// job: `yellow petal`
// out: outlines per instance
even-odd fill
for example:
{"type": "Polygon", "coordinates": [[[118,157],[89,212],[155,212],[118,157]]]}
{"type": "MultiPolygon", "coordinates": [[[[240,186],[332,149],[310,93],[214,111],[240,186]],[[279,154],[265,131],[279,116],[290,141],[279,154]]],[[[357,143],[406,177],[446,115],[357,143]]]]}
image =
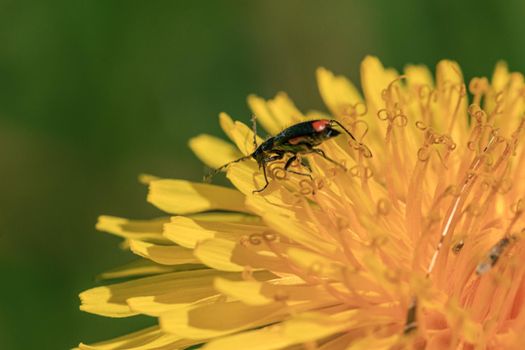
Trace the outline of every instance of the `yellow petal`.
{"type": "MultiPolygon", "coordinates": [[[[354,85],[343,76],[336,76],[331,72],[324,68],[318,68],[317,75],[319,90],[324,101],[334,116],[340,118],[342,123],[353,133],[356,138],[364,142],[369,149],[372,150],[373,158],[368,161],[379,165],[383,164],[383,152],[375,152],[376,149],[383,149],[384,145],[384,123],[380,121],[376,114],[376,109],[369,110],[370,107],[365,104],[360,94],[354,85]]],[[[347,150],[341,159],[349,159],[347,150]]],[[[342,144],[341,138],[336,141],[342,144]]],[[[333,153],[333,145],[329,149],[333,153]]],[[[353,165],[346,164],[349,168],[353,165]]]]}
{"type": "Polygon", "coordinates": [[[426,66],[422,65],[407,65],[404,70],[404,74],[409,86],[418,87],[427,86],[428,88],[432,88],[434,84],[433,85],[433,80],[431,71],[426,66]]]}
{"type": "Polygon", "coordinates": [[[314,251],[332,255],[337,252],[338,248],[337,245],[327,240],[320,240],[318,235],[313,227],[305,223],[301,223],[288,217],[287,217],[269,212],[264,217],[266,224],[276,232],[278,232],[296,242],[314,251]]]}
{"type": "Polygon", "coordinates": [[[204,300],[197,303],[191,307],[178,309],[165,313],[160,316],[160,322],[161,328],[167,332],[171,332],[192,339],[204,339],[232,333],[245,329],[256,327],[276,321],[282,318],[285,312],[281,303],[274,303],[269,305],[259,306],[248,306],[240,302],[217,302],[214,298],[210,301],[204,300]]]}
{"type": "Polygon", "coordinates": [[[339,117],[348,113],[350,108],[359,108],[364,112],[364,106],[359,107],[355,105],[363,102],[359,92],[354,85],[343,76],[336,76],[327,69],[321,67],[317,69],[317,78],[319,91],[324,102],[330,110],[333,115],[339,117]]]}
{"type": "Polygon", "coordinates": [[[287,252],[289,259],[303,270],[325,278],[329,278],[338,281],[342,281],[343,277],[342,275],[344,266],[336,261],[321,255],[301,248],[292,247],[287,250],[287,252]]]}
{"type": "Polygon", "coordinates": [[[436,67],[436,87],[444,92],[438,95],[438,105],[440,108],[440,114],[447,118],[434,118],[434,120],[442,123],[436,123],[435,127],[440,132],[450,134],[455,142],[459,144],[466,144],[465,140],[468,136],[467,127],[468,129],[467,104],[466,91],[461,91],[464,85],[464,81],[461,69],[456,62],[448,60],[441,60],[436,67]]]}
{"type": "Polygon", "coordinates": [[[271,252],[267,251],[261,251],[261,254],[243,244],[228,240],[215,238],[200,242],[197,246],[194,251],[195,256],[204,264],[215,269],[223,271],[244,271],[246,266],[252,269],[265,269],[279,273],[290,273],[292,272],[289,266],[283,263],[281,259],[271,252]]]}
{"type": "Polygon", "coordinates": [[[350,324],[348,319],[342,320],[335,319],[329,316],[318,313],[306,313],[276,325],[221,338],[212,341],[204,346],[202,350],[221,350],[238,349],[242,348],[254,350],[268,350],[281,349],[296,344],[307,343],[325,338],[331,335],[345,330],[350,324]]]}
{"type": "Polygon", "coordinates": [[[149,174],[140,174],[138,178],[138,179],[140,183],[145,185],[149,185],[149,183],[156,180],[160,180],[161,178],[157,176],[149,174]]]}
{"type": "Polygon", "coordinates": [[[263,283],[258,281],[240,281],[236,282],[222,278],[216,278],[214,281],[214,288],[221,293],[239,300],[248,305],[264,305],[272,303],[274,299],[265,296],[261,294],[261,290],[263,283]]]}
{"type": "Polygon", "coordinates": [[[255,171],[254,167],[244,163],[237,163],[230,166],[227,172],[227,177],[238,190],[246,195],[246,205],[254,213],[264,217],[267,212],[273,212],[278,211],[282,208],[288,208],[295,207],[295,204],[298,203],[298,191],[289,189],[291,183],[273,178],[272,180],[269,174],[268,177],[269,185],[261,192],[256,192],[266,186],[262,171],[255,171]]]}
{"type": "Polygon", "coordinates": [[[110,216],[100,216],[96,225],[96,229],[102,231],[114,234],[127,239],[134,239],[160,243],[165,243],[169,242],[162,234],[164,224],[170,221],[168,218],[162,218],[151,220],[132,220],[110,216]]]}
{"type": "Polygon", "coordinates": [[[384,106],[384,102],[382,96],[382,91],[399,76],[396,71],[392,69],[385,69],[377,57],[367,56],[361,64],[361,81],[368,109],[371,113],[371,117],[375,118],[378,110],[384,106]]]}
{"type": "MultiPolygon", "coordinates": [[[[253,132],[249,127],[242,123],[238,121],[233,121],[230,116],[225,113],[221,113],[219,116],[220,125],[223,130],[227,135],[236,145],[243,155],[248,155],[254,152],[256,148],[254,144],[254,136],[253,132]]],[[[262,139],[256,136],[256,142],[258,146],[262,143],[262,139]]]]}
{"type": "Polygon", "coordinates": [[[194,251],[195,256],[204,264],[216,270],[225,271],[240,272],[244,270],[244,267],[231,261],[232,253],[236,245],[235,242],[223,239],[209,239],[199,243],[194,251]]]}
{"type": "Polygon", "coordinates": [[[233,241],[237,241],[241,236],[256,233],[260,233],[267,229],[264,226],[225,222],[218,222],[198,220],[181,216],[172,217],[171,222],[165,225],[164,232],[164,236],[174,242],[186,248],[195,248],[198,242],[211,238],[221,238],[233,241]]]}
{"type": "Polygon", "coordinates": [[[270,112],[268,108],[264,99],[255,95],[250,95],[247,100],[250,108],[256,117],[258,122],[264,127],[264,129],[272,135],[274,135],[282,130],[282,126],[274,117],[270,112]]]}
{"type": "Polygon", "coordinates": [[[396,334],[389,337],[384,338],[377,336],[370,336],[362,338],[357,339],[356,341],[352,342],[350,346],[345,349],[347,350],[366,350],[370,349],[379,350],[389,350],[394,348],[393,346],[399,343],[401,336],[396,334]]]}
{"type": "Polygon", "coordinates": [[[218,168],[223,165],[242,156],[242,154],[231,144],[219,138],[210,135],[202,134],[189,140],[189,146],[196,155],[203,163],[212,168],[218,168]]]}
{"type": "Polygon", "coordinates": [[[218,293],[210,284],[191,291],[180,291],[169,293],[159,296],[154,296],[134,297],[127,300],[128,304],[131,310],[147,316],[158,317],[168,312],[179,309],[188,307],[195,303],[195,300],[204,299],[212,299],[216,302],[220,301],[223,296],[218,293]]]}
{"type": "Polygon", "coordinates": [[[282,349],[293,344],[290,340],[285,338],[276,327],[269,326],[264,328],[253,331],[246,331],[230,336],[220,338],[213,340],[205,345],[201,350],[224,350],[239,349],[262,350],[271,350],[282,349]]]}
{"type": "Polygon", "coordinates": [[[237,191],[228,188],[207,184],[195,183],[182,180],[167,180],[162,180],[152,181],[149,186],[148,201],[162,210],[174,214],[187,214],[211,210],[224,210],[246,212],[247,210],[244,204],[244,196],[237,191]]]}
{"type": "Polygon", "coordinates": [[[352,341],[360,336],[359,332],[363,333],[362,329],[357,328],[356,330],[347,331],[339,336],[331,338],[326,342],[319,346],[317,350],[338,350],[345,349],[352,341]]]}
{"type": "Polygon", "coordinates": [[[178,246],[173,245],[165,246],[159,245],[137,240],[130,240],[130,249],[136,254],[160,264],[167,265],[193,264],[200,262],[194,256],[191,250],[178,246]]]}
{"type": "Polygon", "coordinates": [[[255,95],[250,95],[248,98],[248,104],[253,112],[257,117],[257,121],[261,123],[266,130],[272,135],[274,135],[286,128],[301,121],[305,120],[303,114],[298,110],[294,104],[286,94],[281,92],[274,99],[267,101],[255,95]]]}
{"type": "Polygon", "coordinates": [[[288,302],[303,301],[314,299],[319,300],[323,299],[328,300],[335,300],[333,296],[322,286],[305,284],[297,281],[295,285],[290,285],[281,283],[282,279],[272,280],[263,282],[257,281],[233,281],[229,279],[220,278],[216,278],[214,282],[215,288],[223,294],[241,301],[246,304],[251,305],[266,305],[280,300],[288,302]]]}
{"type": "MultiPolygon", "coordinates": [[[[241,281],[243,274],[235,273],[216,272],[190,281],[174,290],[166,291],[164,294],[152,296],[145,296],[133,297],[126,300],[132,310],[151,316],[157,317],[167,312],[183,308],[191,307],[197,300],[205,300],[210,303],[219,301],[225,298],[214,288],[213,282],[217,277],[229,281],[241,281]]],[[[265,280],[275,277],[268,273],[264,273],[254,272],[253,278],[265,280]]]]}
{"type": "Polygon", "coordinates": [[[138,312],[131,310],[126,302],[129,298],[141,296],[156,296],[165,294],[170,291],[185,288],[189,289],[198,287],[199,283],[207,283],[211,284],[211,276],[215,277],[221,272],[210,270],[195,270],[193,271],[187,271],[171,273],[151,277],[143,278],[107,286],[93,288],[83,292],[80,294],[81,304],[80,309],[84,311],[110,317],[126,317],[138,314],[138,312]]]}
{"type": "Polygon", "coordinates": [[[149,328],[128,334],[127,335],[110,340],[88,345],[84,344],[80,344],[78,349],[83,350],[163,350],[172,349],[170,350],[183,349],[199,343],[201,342],[188,339],[183,339],[179,336],[161,331],[157,325],[149,328]]]}
{"type": "MultiPolygon", "coordinates": [[[[135,261],[113,269],[107,271],[100,274],[96,279],[114,279],[118,278],[131,277],[152,275],[175,271],[175,267],[160,265],[149,260],[140,259],[135,261]]],[[[185,266],[185,269],[188,269],[188,266],[185,266]]]]}
{"type": "Polygon", "coordinates": [[[237,223],[256,224],[261,222],[261,219],[259,217],[251,215],[244,213],[222,212],[208,212],[204,213],[200,213],[188,215],[190,219],[194,219],[199,221],[220,222],[233,223],[237,223]]]}
{"type": "Polygon", "coordinates": [[[328,336],[346,329],[356,324],[356,322],[351,318],[360,311],[357,310],[351,310],[335,315],[327,315],[317,312],[313,312],[305,313],[288,321],[283,324],[283,333],[285,337],[292,339],[296,343],[302,343],[324,338],[328,336]]]}
{"type": "Polygon", "coordinates": [[[159,340],[165,344],[167,344],[178,340],[181,338],[171,334],[162,332],[158,326],[154,326],[142,330],[109,340],[89,345],[84,344],[80,344],[79,348],[83,350],[106,350],[129,349],[135,349],[139,347],[145,349],[150,347],[141,347],[154,342],[159,346],[159,340]]]}
{"type": "Polygon", "coordinates": [[[503,90],[508,82],[509,78],[510,78],[510,74],[508,70],[508,65],[503,61],[502,61],[497,62],[497,63],[492,76],[491,83],[494,89],[494,91],[499,92],[503,90]]]}
{"type": "Polygon", "coordinates": [[[394,297],[391,298],[397,299],[401,298],[401,295],[407,293],[408,286],[406,281],[395,278],[394,271],[391,266],[386,266],[379,255],[367,254],[362,257],[363,266],[366,266],[368,272],[373,278],[384,290],[389,295],[394,297]]]}
{"type": "Polygon", "coordinates": [[[485,103],[484,108],[487,114],[497,113],[505,116],[505,118],[493,118],[494,125],[499,128],[502,134],[510,134],[517,128],[524,111],[524,102],[522,97],[524,89],[524,78],[521,73],[513,72],[509,72],[507,64],[501,60],[496,66],[492,77],[491,88],[485,99],[485,103]],[[497,107],[498,111],[494,111],[497,107]]]}
{"type": "MultiPolygon", "coordinates": [[[[228,169],[227,173],[227,177],[234,186],[241,192],[247,196],[251,196],[254,195],[254,191],[259,189],[263,187],[265,183],[263,177],[262,173],[257,172],[255,168],[246,164],[232,164],[228,169]]],[[[271,191],[272,187],[268,187],[264,196],[271,195],[271,191]]],[[[269,180],[271,185],[276,185],[273,180],[269,180]]]]}

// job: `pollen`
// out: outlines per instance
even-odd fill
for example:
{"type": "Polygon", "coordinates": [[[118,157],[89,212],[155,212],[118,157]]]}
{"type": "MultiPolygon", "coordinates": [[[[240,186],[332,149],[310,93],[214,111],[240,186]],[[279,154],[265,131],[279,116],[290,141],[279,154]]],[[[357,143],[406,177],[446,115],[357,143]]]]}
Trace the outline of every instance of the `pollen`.
{"type": "Polygon", "coordinates": [[[444,59],[437,65],[435,77],[425,66],[407,66],[402,73],[386,67],[375,57],[366,57],[361,65],[361,92],[347,79],[322,68],[316,70],[319,90],[328,112],[301,112],[283,92],[270,100],[251,95],[247,101],[262,128],[271,136],[299,123],[309,121],[316,133],[334,125],[347,131],[293,157],[273,157],[263,169],[251,155],[264,140],[249,126],[222,113],[219,122],[229,141],[203,134],[190,140],[190,147],[206,166],[223,171],[232,186],[224,186],[150,176],[141,177],[149,187],[148,201],[166,214],[154,220],[133,220],[108,216],[101,216],[96,228],[124,238],[123,247],[135,253],[139,260],[100,275],[113,281],[80,294],[82,310],[107,317],[145,315],[157,321],[155,326],[95,344],[80,344],[79,349],[185,349],[200,346],[206,350],[254,349],[259,350],[292,349],[522,349],[521,335],[525,327],[525,205],[525,149],[523,145],[525,101],[525,83],[522,74],[510,72],[504,63],[498,63],[491,78],[477,77],[465,83],[458,63],[444,59]]]}

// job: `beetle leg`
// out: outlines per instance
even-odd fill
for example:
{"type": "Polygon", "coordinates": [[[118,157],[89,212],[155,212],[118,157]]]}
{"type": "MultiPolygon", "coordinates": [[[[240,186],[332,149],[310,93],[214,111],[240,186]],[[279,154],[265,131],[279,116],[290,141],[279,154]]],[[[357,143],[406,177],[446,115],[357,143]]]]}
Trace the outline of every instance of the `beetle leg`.
{"type": "Polygon", "coordinates": [[[265,158],[263,158],[263,161],[261,163],[264,165],[271,162],[282,159],[284,157],[284,153],[278,152],[276,155],[265,158]]]}
{"type": "Polygon", "coordinates": [[[334,160],[327,156],[323,150],[321,149],[312,148],[310,151],[304,153],[312,153],[320,155],[320,156],[329,161],[337,165],[343,169],[346,170],[346,168],[340,163],[334,160]]]}
{"type": "Polygon", "coordinates": [[[218,168],[212,170],[209,174],[205,175],[203,179],[205,183],[206,182],[210,182],[213,176],[214,176],[221,171],[228,168],[229,165],[253,158],[252,157],[251,153],[250,155],[242,157],[227,163],[223,165],[218,168]]]}
{"type": "Polygon", "coordinates": [[[268,187],[269,183],[267,176],[266,165],[267,163],[278,160],[282,159],[284,155],[284,153],[277,153],[276,155],[265,158],[264,157],[260,163],[259,162],[259,167],[262,167],[263,171],[264,181],[265,179],[265,185],[261,188],[257,190],[252,191],[252,193],[258,193],[263,191],[268,187]]]}
{"type": "Polygon", "coordinates": [[[285,164],[284,169],[286,171],[288,171],[288,169],[297,158],[296,154],[293,155],[293,156],[289,158],[285,164]]]}
{"type": "MultiPolygon", "coordinates": [[[[295,174],[303,176],[307,176],[311,179],[313,179],[311,175],[308,173],[303,173],[293,170],[289,170],[289,168],[296,159],[297,161],[297,156],[295,153],[293,156],[288,159],[285,165],[284,170],[295,174]]],[[[311,171],[308,167],[307,169],[310,171],[311,171]]],[[[305,166],[302,164],[301,164],[301,165],[305,166]]]]}
{"type": "Polygon", "coordinates": [[[253,190],[252,192],[253,194],[262,192],[263,191],[268,187],[269,183],[267,176],[266,168],[266,164],[263,164],[262,166],[265,183],[265,185],[261,188],[257,190],[253,190]]]}

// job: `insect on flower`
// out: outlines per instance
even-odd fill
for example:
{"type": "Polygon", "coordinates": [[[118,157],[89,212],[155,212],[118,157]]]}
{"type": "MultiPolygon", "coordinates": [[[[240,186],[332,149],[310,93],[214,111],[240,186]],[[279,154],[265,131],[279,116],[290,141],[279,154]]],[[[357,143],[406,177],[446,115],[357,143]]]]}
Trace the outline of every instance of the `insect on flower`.
{"type": "MultiPolygon", "coordinates": [[[[267,175],[267,167],[269,163],[283,159],[285,156],[289,156],[283,170],[299,175],[311,177],[310,173],[303,173],[288,169],[297,160],[299,156],[309,154],[316,154],[333,163],[345,170],[347,169],[341,164],[327,156],[323,150],[315,147],[327,140],[341,134],[342,133],[333,127],[339,126],[351,137],[353,141],[358,142],[351,132],[347,129],[337,120],[321,119],[305,121],[293,125],[285,129],[276,135],[267,139],[259,145],[257,145],[256,136],[256,117],[252,117],[254,139],[253,142],[255,150],[250,154],[227,163],[214,170],[204,178],[209,181],[212,177],[232,164],[253,158],[257,163],[260,169],[262,168],[265,183],[263,187],[252,192],[255,193],[262,192],[268,187],[269,183],[267,175]]],[[[363,148],[367,157],[373,156],[369,150],[365,145],[359,144],[363,148]]],[[[301,163],[309,172],[310,170],[307,164],[301,163]]]]}
{"type": "Polygon", "coordinates": [[[163,218],[148,221],[102,216],[96,228],[124,238],[133,252],[146,260],[119,268],[101,275],[102,279],[124,277],[125,281],[98,286],[81,293],[81,310],[108,317],[131,317],[140,314],[156,317],[159,324],[117,338],[89,345],[80,344],[78,350],[139,349],[190,349],[200,346],[207,350],[256,349],[265,350],[314,349],[395,349],[516,350],[524,348],[525,312],[525,126],[525,76],[498,63],[492,79],[476,78],[465,84],[459,65],[454,61],[442,60],[436,67],[436,78],[423,66],[406,66],[403,82],[393,69],[385,68],[376,57],[366,57],[361,67],[363,94],[359,94],[355,84],[321,67],[317,72],[320,93],[332,113],[349,119],[325,117],[286,128],[279,127],[303,115],[283,93],[268,101],[254,96],[248,100],[254,114],[264,120],[273,137],[263,143],[259,138],[253,149],[251,130],[222,114],[220,125],[235,145],[209,135],[198,135],[189,143],[192,149],[212,170],[243,155],[246,161],[228,167],[228,178],[234,187],[210,186],[178,179],[142,178],[149,186],[148,201],[165,213],[163,218]],[[313,149],[322,149],[327,155],[348,168],[348,172],[319,155],[305,154],[313,149]],[[268,172],[270,187],[253,197],[251,192],[264,186],[263,169],[256,168],[257,163],[268,172]],[[339,124],[326,119],[336,119],[357,138],[342,134],[338,139],[333,129],[346,134],[339,124]],[[306,174],[310,164],[312,180],[290,173],[295,170],[306,174]],[[270,194],[272,185],[286,185],[285,189],[270,194]],[[296,160],[286,173],[283,166],[295,155],[296,160]],[[373,145],[374,157],[369,153],[367,146],[373,145]],[[207,268],[186,268],[189,264],[207,268]]]}

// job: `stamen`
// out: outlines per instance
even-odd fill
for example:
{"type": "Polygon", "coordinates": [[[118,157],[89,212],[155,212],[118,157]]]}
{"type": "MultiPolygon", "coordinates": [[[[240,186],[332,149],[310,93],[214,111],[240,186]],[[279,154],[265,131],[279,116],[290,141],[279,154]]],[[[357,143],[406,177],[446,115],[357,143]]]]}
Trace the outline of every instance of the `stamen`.
{"type": "Polygon", "coordinates": [[[373,177],[373,172],[371,168],[367,167],[362,167],[358,165],[354,166],[349,169],[349,172],[352,177],[356,177],[360,178],[367,179],[367,180],[373,177]]]}
{"type": "MultiPolygon", "coordinates": [[[[511,205],[511,211],[515,214],[515,218],[511,223],[512,226],[516,221],[518,216],[522,214],[524,209],[524,203],[522,199],[519,199],[519,200],[511,205]]],[[[507,230],[510,231],[510,228],[507,230]]]]}
{"type": "Polygon", "coordinates": [[[363,120],[357,120],[351,123],[350,124],[350,129],[352,132],[355,137],[356,135],[356,140],[360,143],[362,143],[363,138],[366,136],[369,130],[369,126],[367,122],[363,120]],[[363,125],[363,127],[364,131],[360,135],[356,131],[359,125],[363,125]]]}
{"type": "MultiPolygon", "coordinates": [[[[402,200],[400,196],[404,189],[399,187],[403,183],[403,179],[407,177],[408,161],[412,156],[405,145],[406,133],[405,129],[408,124],[408,118],[405,111],[407,102],[404,95],[405,91],[403,87],[395,83],[406,77],[400,76],[392,81],[381,93],[381,97],[384,102],[384,108],[377,110],[377,117],[378,119],[387,123],[384,141],[385,157],[390,160],[396,166],[396,171],[388,171],[384,173],[387,190],[390,195],[394,205],[402,200]]],[[[369,152],[364,151],[363,156],[369,152]]]]}
{"type": "Polygon", "coordinates": [[[384,198],[382,198],[377,202],[376,211],[377,209],[377,214],[381,216],[387,216],[390,212],[391,208],[391,204],[390,201],[384,198]]]}
{"type": "Polygon", "coordinates": [[[392,117],[390,115],[389,111],[388,111],[385,109],[380,109],[379,111],[378,109],[377,115],[378,119],[382,121],[386,121],[391,119],[392,117]]]}
{"type": "MultiPolygon", "coordinates": [[[[472,202],[468,204],[465,208],[464,212],[473,217],[479,217],[482,213],[483,211],[479,203],[476,201],[477,202],[472,202]]],[[[481,197],[481,193],[479,196],[475,196],[476,198],[481,197]]]]}
{"type": "Polygon", "coordinates": [[[446,197],[450,196],[457,197],[460,195],[459,191],[456,186],[450,185],[439,195],[435,199],[432,204],[425,219],[426,219],[427,223],[424,227],[423,232],[431,232],[433,226],[442,220],[442,217],[440,213],[440,204],[446,197]]]}
{"type": "Polygon", "coordinates": [[[428,85],[424,85],[419,88],[418,92],[420,108],[422,113],[423,122],[429,124],[433,118],[432,117],[432,112],[431,103],[436,102],[437,98],[437,91],[429,86],[428,85]]]}
{"type": "Polygon", "coordinates": [[[486,94],[488,92],[489,86],[488,79],[484,77],[480,78],[476,77],[472,79],[471,80],[469,84],[469,90],[472,95],[473,95],[474,99],[473,98],[473,103],[477,105],[480,105],[482,96],[486,94]]]}
{"type": "Polygon", "coordinates": [[[465,84],[460,84],[458,88],[458,84],[454,84],[451,90],[455,89],[458,90],[458,99],[455,106],[451,119],[447,133],[451,133],[452,130],[456,121],[458,114],[462,101],[466,96],[466,89],[465,84]]]}
{"type": "Polygon", "coordinates": [[[247,241],[251,244],[257,246],[263,243],[264,242],[266,243],[273,242],[277,241],[279,237],[278,235],[272,232],[264,232],[262,233],[258,233],[250,234],[248,237],[247,241]]]}
{"type": "Polygon", "coordinates": [[[392,124],[397,126],[398,127],[405,127],[408,123],[408,119],[405,115],[400,112],[394,116],[392,120],[392,124]]]}
{"type": "Polygon", "coordinates": [[[300,192],[302,195],[307,196],[313,195],[316,193],[317,189],[316,183],[314,180],[308,179],[301,179],[299,182],[300,192]]]}
{"type": "Polygon", "coordinates": [[[351,271],[346,267],[348,266],[342,266],[341,269],[342,269],[341,273],[343,278],[342,281],[343,283],[351,294],[354,300],[356,300],[359,304],[368,306],[371,303],[363,297],[356,289],[353,283],[352,284],[350,280],[352,272],[353,273],[357,274],[359,269],[355,268],[355,269],[351,271]]]}
{"type": "Polygon", "coordinates": [[[419,130],[424,131],[428,128],[424,122],[419,120],[415,122],[415,125],[419,130]]]}
{"type": "Polygon", "coordinates": [[[418,93],[418,97],[422,100],[428,99],[427,100],[428,103],[430,98],[434,90],[427,84],[425,84],[420,86],[419,85],[418,93]]]}
{"type": "MultiPolygon", "coordinates": [[[[460,190],[460,195],[454,201],[448,215],[439,240],[432,257],[426,273],[428,278],[432,272],[434,268],[440,251],[446,236],[447,236],[452,227],[456,214],[462,203],[465,199],[463,195],[468,192],[468,189],[472,184],[476,176],[470,176],[470,174],[466,174],[465,180],[460,190]]],[[[476,171],[481,164],[483,158],[478,156],[475,159],[473,163],[469,169],[469,172],[476,171]]],[[[484,150],[485,153],[491,146],[495,139],[493,136],[489,141],[484,150]]]]}
{"type": "Polygon", "coordinates": [[[288,177],[288,173],[284,168],[285,162],[283,161],[274,161],[267,165],[268,174],[271,179],[276,180],[284,180],[288,177]]]}
{"type": "Polygon", "coordinates": [[[492,120],[496,115],[507,114],[508,114],[508,111],[506,110],[509,105],[510,104],[506,103],[509,97],[510,92],[511,82],[512,78],[510,78],[503,90],[502,90],[497,93],[495,97],[496,103],[496,105],[489,117],[489,120],[492,120]]]}
{"type": "Polygon", "coordinates": [[[372,152],[371,151],[365,144],[361,143],[360,142],[358,149],[361,155],[365,158],[372,158],[373,156],[372,152]]]}
{"type": "Polygon", "coordinates": [[[367,106],[365,103],[361,102],[356,102],[358,103],[346,105],[341,108],[342,109],[341,114],[344,117],[350,117],[352,120],[358,118],[356,117],[364,116],[366,115],[368,111],[367,106]]]}
{"type": "Polygon", "coordinates": [[[429,145],[424,145],[418,149],[417,156],[418,160],[422,162],[424,162],[428,161],[433,150],[429,145]]]}
{"type": "MultiPolygon", "coordinates": [[[[401,75],[396,78],[390,82],[386,89],[385,88],[382,92],[382,97],[384,101],[389,100],[394,98],[393,90],[396,86],[394,85],[395,83],[407,78],[407,76],[405,75],[401,75]]],[[[400,102],[404,102],[406,101],[402,101],[402,96],[399,89],[394,90],[397,92],[398,96],[398,101],[400,102]]]]}

